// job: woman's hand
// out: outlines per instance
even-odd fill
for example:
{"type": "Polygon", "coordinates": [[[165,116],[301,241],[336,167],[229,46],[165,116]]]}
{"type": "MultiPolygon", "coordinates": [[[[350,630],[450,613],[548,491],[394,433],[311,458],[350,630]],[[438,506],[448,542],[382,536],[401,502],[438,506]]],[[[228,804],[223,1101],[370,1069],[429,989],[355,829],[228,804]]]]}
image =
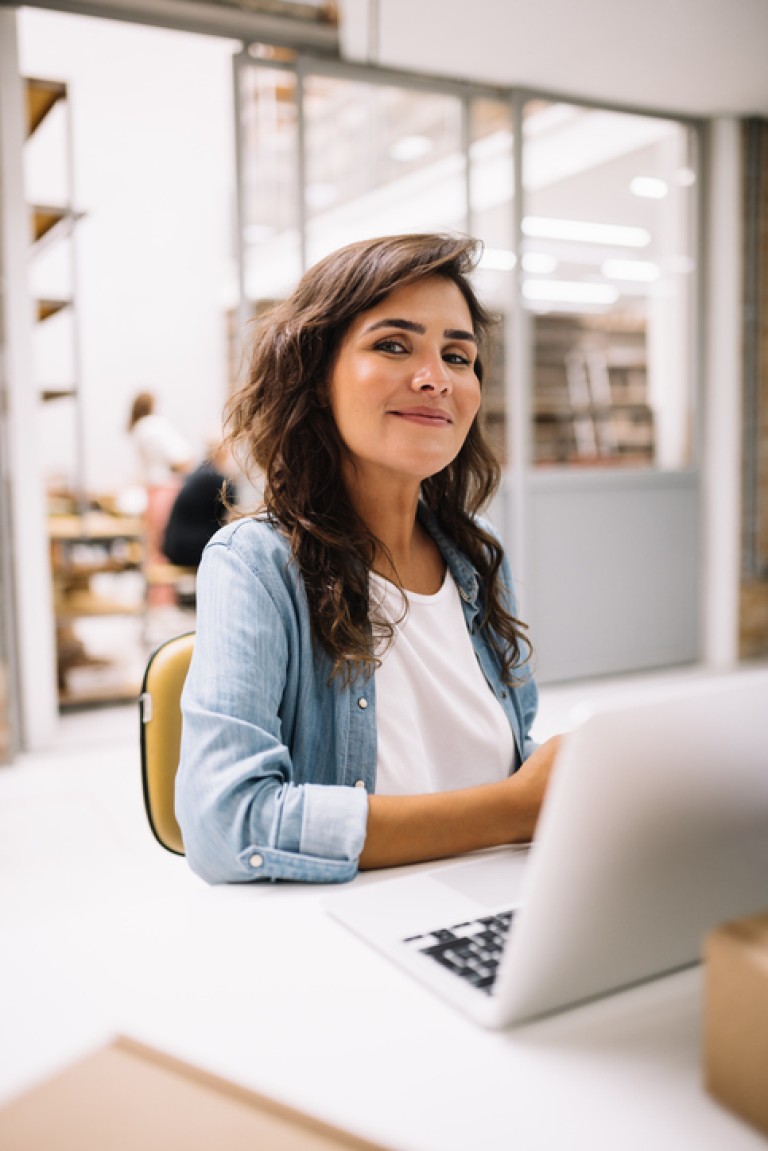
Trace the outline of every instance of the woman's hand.
{"type": "Polygon", "coordinates": [[[515,790],[515,806],[519,808],[521,816],[525,814],[528,824],[528,832],[522,836],[523,840],[532,838],[558,751],[562,743],[563,736],[557,735],[542,743],[528,758],[508,781],[510,791],[515,790]]]}
{"type": "Polygon", "coordinates": [[[378,868],[447,857],[479,849],[526,841],[532,838],[561,737],[556,736],[543,743],[525,762],[515,774],[500,782],[454,791],[408,796],[369,795],[366,841],[359,861],[361,868],[378,868]]]}

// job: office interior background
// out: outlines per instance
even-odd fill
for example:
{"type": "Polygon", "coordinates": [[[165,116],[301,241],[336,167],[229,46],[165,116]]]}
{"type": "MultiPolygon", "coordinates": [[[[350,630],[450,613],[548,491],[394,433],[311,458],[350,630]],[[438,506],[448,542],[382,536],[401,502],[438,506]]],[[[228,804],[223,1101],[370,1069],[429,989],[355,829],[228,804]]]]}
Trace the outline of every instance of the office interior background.
{"type": "Polygon", "coordinates": [[[346,0],[341,4],[183,0],[62,3],[0,6],[1,403],[0,762],[51,743],[66,708],[136,697],[138,668],[155,633],[146,598],[137,468],[126,428],[131,398],[145,387],[201,455],[239,374],[249,318],[288,292],[306,266],[342,242],[395,231],[451,229],[478,235],[486,247],[476,282],[500,320],[483,416],[504,467],[504,482],[491,510],[510,550],[543,684],[696,665],[721,669],[768,656],[768,76],[764,63],[768,10],[759,0],[630,3],[484,0],[471,6],[439,0],[346,0]],[[73,632],[94,657],[63,674],[63,644],[73,632]],[[107,518],[97,538],[70,526],[87,511],[107,518]]]}

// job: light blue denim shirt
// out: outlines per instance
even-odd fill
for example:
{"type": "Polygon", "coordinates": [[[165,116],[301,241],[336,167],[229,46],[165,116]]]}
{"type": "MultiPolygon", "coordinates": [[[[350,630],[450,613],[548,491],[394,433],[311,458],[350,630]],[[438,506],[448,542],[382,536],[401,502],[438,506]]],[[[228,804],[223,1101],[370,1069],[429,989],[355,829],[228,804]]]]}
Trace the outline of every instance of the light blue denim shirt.
{"type": "MultiPolygon", "coordinates": [[[[312,641],[306,592],[283,533],[265,520],[247,518],[220,529],[206,548],[197,579],[197,630],[193,657],[182,700],[183,728],[181,758],[176,787],[176,809],[190,867],[210,883],[264,879],[327,882],[353,879],[366,834],[367,795],[374,792],[377,756],[375,675],[345,684],[339,676],[331,680],[331,661],[312,641]]],[[[512,690],[501,680],[498,658],[480,628],[482,606],[477,572],[438,527],[428,510],[421,508],[422,521],[435,540],[457,584],[476,656],[489,684],[509,719],[517,749],[516,769],[534,747],[528,735],[538,706],[533,678],[512,690]]],[[[505,559],[502,576],[514,611],[511,576],[505,559]]]]}

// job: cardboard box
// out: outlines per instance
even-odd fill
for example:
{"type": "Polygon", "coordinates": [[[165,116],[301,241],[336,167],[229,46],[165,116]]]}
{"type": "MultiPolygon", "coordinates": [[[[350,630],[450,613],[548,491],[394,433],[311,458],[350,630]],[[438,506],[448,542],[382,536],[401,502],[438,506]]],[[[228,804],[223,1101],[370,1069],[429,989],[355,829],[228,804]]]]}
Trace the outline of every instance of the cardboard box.
{"type": "Polygon", "coordinates": [[[243,1089],[134,1041],[119,1039],[0,1109],[0,1147],[5,1151],[192,1151],[316,1151],[385,1151],[382,1147],[353,1136],[256,1093],[243,1089]]]}
{"type": "Polygon", "coordinates": [[[768,1135],[768,913],[724,924],[710,934],[705,943],[704,1060],[706,1088],[720,1103],[763,1132],[768,1135]]]}

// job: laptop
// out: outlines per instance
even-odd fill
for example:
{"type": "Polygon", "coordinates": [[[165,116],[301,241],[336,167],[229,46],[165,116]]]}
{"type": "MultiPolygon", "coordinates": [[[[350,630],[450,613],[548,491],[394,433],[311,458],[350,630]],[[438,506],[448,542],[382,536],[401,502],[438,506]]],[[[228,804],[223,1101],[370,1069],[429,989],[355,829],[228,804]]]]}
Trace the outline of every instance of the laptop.
{"type": "Polygon", "coordinates": [[[743,671],[670,686],[582,713],[561,746],[533,844],[497,849],[401,873],[367,873],[350,889],[325,899],[327,912],[482,1025],[499,1028],[538,1017],[699,962],[704,936],[721,922],[768,909],[768,672],[743,671]]]}

